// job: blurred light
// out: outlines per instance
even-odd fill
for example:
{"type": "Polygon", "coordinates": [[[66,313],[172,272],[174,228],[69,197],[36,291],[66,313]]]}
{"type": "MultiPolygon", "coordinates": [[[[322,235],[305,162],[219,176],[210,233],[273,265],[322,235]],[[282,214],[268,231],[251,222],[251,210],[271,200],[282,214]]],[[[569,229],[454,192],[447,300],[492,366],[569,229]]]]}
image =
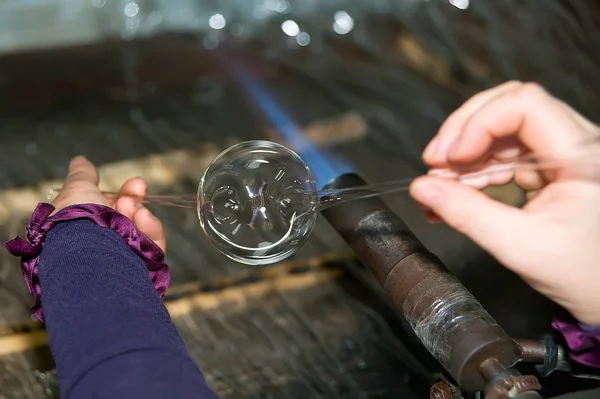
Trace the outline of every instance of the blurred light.
{"type": "Polygon", "coordinates": [[[226,26],[226,21],[223,15],[219,14],[215,14],[210,17],[209,22],[209,26],[212,28],[217,30],[222,29],[226,26]]]}
{"type": "Polygon", "coordinates": [[[148,16],[148,22],[152,25],[156,26],[160,24],[163,20],[163,16],[160,12],[156,11],[152,11],[148,16]]]}
{"type": "Polygon", "coordinates": [[[306,46],[310,43],[311,39],[309,34],[305,32],[300,32],[296,37],[296,39],[297,43],[301,46],[306,46]]]}
{"type": "MultiPolygon", "coordinates": [[[[250,74],[246,71],[242,64],[228,64],[236,76],[272,125],[276,133],[289,144],[292,149],[298,152],[299,156],[305,161],[314,175],[317,184],[320,188],[335,177],[353,171],[352,167],[342,159],[331,153],[322,150],[307,138],[303,130],[273,96],[250,74]]],[[[297,37],[308,36],[304,31],[297,37]]]]}
{"type": "Polygon", "coordinates": [[[449,3],[454,6],[462,10],[464,10],[468,8],[469,6],[469,0],[449,0],[449,3]]]}
{"type": "Polygon", "coordinates": [[[287,20],[282,23],[281,28],[285,34],[291,37],[297,36],[300,32],[300,31],[299,27],[297,23],[291,20],[287,20]]]}
{"type": "Polygon", "coordinates": [[[124,8],[124,15],[128,17],[134,17],[139,13],[140,9],[138,4],[134,2],[129,2],[131,3],[126,4],[124,8]]]}
{"type": "Polygon", "coordinates": [[[339,11],[334,14],[333,30],[337,33],[341,35],[349,33],[354,27],[354,21],[352,17],[348,13],[344,11],[339,11]]]}
{"type": "Polygon", "coordinates": [[[266,0],[265,3],[265,8],[279,13],[285,13],[290,10],[289,9],[288,1],[284,0],[266,0]]]}
{"type": "Polygon", "coordinates": [[[256,8],[255,6],[253,13],[254,17],[258,20],[262,20],[266,19],[270,17],[272,13],[272,11],[263,6],[257,6],[256,8]]]}
{"type": "Polygon", "coordinates": [[[106,0],[93,0],[92,2],[93,6],[97,8],[101,8],[106,5],[106,0]]]}

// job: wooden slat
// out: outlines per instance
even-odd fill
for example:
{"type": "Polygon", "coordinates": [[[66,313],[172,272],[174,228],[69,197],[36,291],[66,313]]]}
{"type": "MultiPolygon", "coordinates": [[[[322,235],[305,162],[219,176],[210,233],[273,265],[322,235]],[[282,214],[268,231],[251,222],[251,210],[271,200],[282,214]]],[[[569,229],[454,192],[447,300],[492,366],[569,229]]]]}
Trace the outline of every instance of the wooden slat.
{"type": "MultiPolygon", "coordinates": [[[[280,275],[272,279],[268,279],[242,286],[234,286],[215,293],[200,293],[185,298],[164,302],[173,319],[184,316],[195,310],[201,309],[210,310],[226,305],[243,305],[250,301],[263,297],[275,292],[294,291],[310,288],[339,277],[342,273],[342,269],[329,269],[325,270],[314,270],[302,274],[280,275]]],[[[44,330],[27,333],[14,334],[0,337],[0,356],[4,356],[48,345],[48,336],[44,330]]]]}
{"type": "MultiPolygon", "coordinates": [[[[207,143],[197,147],[150,155],[145,157],[126,160],[99,166],[99,170],[101,178],[100,187],[103,191],[117,191],[126,179],[137,176],[144,179],[153,190],[167,190],[178,181],[189,179],[199,182],[205,170],[213,159],[225,149],[213,143],[207,143]]],[[[308,124],[304,130],[307,138],[318,146],[329,146],[359,140],[366,134],[366,124],[360,115],[354,112],[350,112],[337,117],[308,124]]],[[[5,223],[17,214],[29,214],[39,202],[44,202],[50,199],[49,194],[52,189],[59,189],[64,181],[57,179],[42,182],[33,186],[0,190],[0,223],[5,223]]],[[[233,145],[240,140],[231,138],[227,145],[233,145]]],[[[272,132],[271,137],[274,141],[278,140],[278,136],[272,132]]]]}
{"type": "MultiPolygon", "coordinates": [[[[342,144],[363,139],[366,135],[368,130],[368,126],[364,118],[357,111],[351,111],[334,117],[316,121],[308,124],[303,128],[303,132],[306,138],[312,143],[319,147],[324,148],[342,144]]],[[[270,129],[267,133],[268,139],[286,146],[286,142],[276,130],[270,129]]]]}

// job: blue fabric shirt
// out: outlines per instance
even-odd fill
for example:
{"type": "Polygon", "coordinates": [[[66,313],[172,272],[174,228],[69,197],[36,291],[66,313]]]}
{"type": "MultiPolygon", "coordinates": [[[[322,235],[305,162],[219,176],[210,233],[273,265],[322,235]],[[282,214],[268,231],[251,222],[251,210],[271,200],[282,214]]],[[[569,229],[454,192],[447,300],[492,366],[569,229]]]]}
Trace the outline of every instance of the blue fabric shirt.
{"type": "Polygon", "coordinates": [[[127,245],[124,239],[113,230],[101,227],[90,221],[76,220],[58,224],[47,235],[39,264],[39,276],[42,293],[41,298],[52,353],[56,362],[62,398],[132,399],[187,398],[208,399],[218,398],[206,382],[200,370],[191,358],[166,309],[155,290],[143,261],[127,245]]]}

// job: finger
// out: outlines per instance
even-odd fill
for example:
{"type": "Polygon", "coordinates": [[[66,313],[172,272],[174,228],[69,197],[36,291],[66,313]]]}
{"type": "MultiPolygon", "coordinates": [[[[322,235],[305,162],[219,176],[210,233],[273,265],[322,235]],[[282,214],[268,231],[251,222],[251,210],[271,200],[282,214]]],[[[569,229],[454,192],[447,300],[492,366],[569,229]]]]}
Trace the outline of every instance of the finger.
{"type": "Polygon", "coordinates": [[[480,173],[475,173],[462,175],[459,180],[462,184],[480,190],[490,186],[500,186],[510,183],[514,178],[514,170],[504,168],[494,169],[495,165],[491,165],[480,173]]]}
{"type": "Polygon", "coordinates": [[[103,193],[103,195],[106,199],[108,202],[108,206],[114,209],[116,209],[116,207],[118,198],[119,197],[109,193],[103,193]]]}
{"type": "Polygon", "coordinates": [[[488,156],[492,159],[505,162],[507,161],[516,160],[518,157],[526,152],[526,150],[521,142],[518,137],[514,136],[509,136],[507,137],[501,137],[497,139],[493,142],[488,150],[487,156],[484,156],[484,160],[488,156]]]}
{"type": "Polygon", "coordinates": [[[533,216],[517,208],[514,208],[491,199],[481,192],[458,182],[428,177],[423,177],[418,179],[411,185],[410,192],[415,200],[427,206],[447,224],[456,230],[464,234],[493,255],[500,256],[509,252],[514,243],[528,240],[530,226],[534,224],[529,220],[533,216]]]}
{"type": "Polygon", "coordinates": [[[121,213],[133,220],[133,216],[142,206],[142,199],[146,196],[147,188],[145,181],[138,177],[135,177],[127,180],[122,186],[118,194],[118,197],[116,203],[116,208],[117,212],[121,213]]]}
{"type": "Polygon", "coordinates": [[[135,213],[139,211],[141,207],[139,203],[134,197],[124,196],[117,199],[116,204],[115,210],[120,213],[127,217],[133,221],[135,213]]]}
{"type": "Polygon", "coordinates": [[[547,183],[543,177],[538,171],[532,170],[520,170],[515,173],[515,183],[522,189],[527,192],[536,191],[542,189],[547,183]]]}
{"type": "Polygon", "coordinates": [[[417,205],[424,213],[425,218],[427,222],[434,224],[441,223],[442,221],[439,217],[426,206],[417,201],[416,200],[417,205]]]}
{"type": "Polygon", "coordinates": [[[141,198],[145,197],[147,190],[147,186],[146,182],[142,179],[138,177],[133,177],[135,178],[128,179],[122,186],[119,192],[119,196],[129,196],[141,198]]]}
{"type": "Polygon", "coordinates": [[[496,139],[516,134],[525,147],[536,153],[546,154],[550,157],[558,158],[573,153],[578,142],[585,137],[583,129],[559,102],[538,85],[529,83],[499,95],[484,105],[467,120],[460,135],[450,148],[448,156],[450,161],[454,163],[471,163],[483,158],[496,139]]]}
{"type": "Polygon", "coordinates": [[[465,123],[476,111],[493,98],[501,93],[511,90],[523,83],[516,81],[510,81],[479,93],[472,97],[448,117],[441,127],[438,133],[426,148],[423,154],[424,161],[431,166],[438,167],[444,167],[447,163],[447,156],[449,148],[459,135],[465,123]]]}
{"type": "Polygon", "coordinates": [[[576,124],[584,126],[588,130],[595,134],[599,134],[600,130],[599,126],[584,117],[568,104],[562,101],[559,101],[560,103],[566,111],[568,115],[570,115],[576,124]]]}
{"type": "Polygon", "coordinates": [[[167,244],[166,237],[163,226],[160,220],[154,216],[152,214],[146,207],[138,210],[134,215],[134,222],[140,231],[153,241],[166,253],[167,244]]]}
{"type": "Polygon", "coordinates": [[[512,181],[514,177],[514,169],[510,168],[503,164],[489,162],[476,170],[468,169],[461,170],[446,168],[448,169],[432,169],[427,173],[431,177],[443,178],[455,180],[474,188],[478,189],[482,189],[489,186],[497,186],[504,185],[512,181]]]}
{"type": "Polygon", "coordinates": [[[418,202],[416,202],[419,209],[425,212],[430,210],[429,208],[422,204],[418,202]]]}
{"type": "Polygon", "coordinates": [[[78,156],[73,158],[69,166],[69,170],[65,181],[63,190],[66,190],[73,186],[87,185],[97,187],[99,182],[99,173],[93,164],[83,156],[78,156]]]}
{"type": "Polygon", "coordinates": [[[425,213],[425,218],[428,223],[434,224],[438,224],[443,223],[443,221],[438,215],[431,211],[429,211],[425,213]]]}
{"type": "Polygon", "coordinates": [[[54,214],[67,206],[80,203],[96,203],[104,205],[109,204],[98,190],[99,176],[98,172],[94,165],[84,157],[79,156],[72,159],[69,165],[69,170],[62,188],[58,194],[51,203],[55,206],[54,214]]]}
{"type": "Polygon", "coordinates": [[[534,191],[530,191],[526,192],[526,199],[529,201],[533,200],[535,198],[540,194],[541,190],[532,190],[534,191]]]}

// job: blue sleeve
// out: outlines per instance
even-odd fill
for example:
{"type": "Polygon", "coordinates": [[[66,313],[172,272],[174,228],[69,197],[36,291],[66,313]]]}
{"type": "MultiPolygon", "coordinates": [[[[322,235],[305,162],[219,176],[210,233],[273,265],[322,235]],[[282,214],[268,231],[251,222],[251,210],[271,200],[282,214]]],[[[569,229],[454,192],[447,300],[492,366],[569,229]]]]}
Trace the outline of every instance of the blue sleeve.
{"type": "Polygon", "coordinates": [[[191,358],[166,309],[155,290],[143,261],[127,245],[124,239],[113,230],[101,227],[90,221],[78,220],[58,224],[47,235],[39,263],[39,276],[42,293],[41,300],[52,353],[56,362],[62,398],[132,399],[187,398],[212,399],[217,397],[207,384],[200,370],[191,358]]]}

